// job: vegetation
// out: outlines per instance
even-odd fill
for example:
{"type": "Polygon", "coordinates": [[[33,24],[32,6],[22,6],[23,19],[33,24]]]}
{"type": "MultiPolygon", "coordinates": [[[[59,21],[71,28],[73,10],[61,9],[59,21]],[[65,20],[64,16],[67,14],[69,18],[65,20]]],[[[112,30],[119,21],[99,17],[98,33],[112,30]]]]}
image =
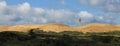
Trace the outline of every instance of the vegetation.
{"type": "Polygon", "coordinates": [[[28,33],[20,32],[16,32],[10,31],[0,32],[0,46],[120,46],[120,32],[118,31],[109,32],[93,33],[87,32],[89,33],[76,32],[66,31],[57,33],[55,32],[45,32],[41,30],[34,29],[30,29],[28,33]]]}

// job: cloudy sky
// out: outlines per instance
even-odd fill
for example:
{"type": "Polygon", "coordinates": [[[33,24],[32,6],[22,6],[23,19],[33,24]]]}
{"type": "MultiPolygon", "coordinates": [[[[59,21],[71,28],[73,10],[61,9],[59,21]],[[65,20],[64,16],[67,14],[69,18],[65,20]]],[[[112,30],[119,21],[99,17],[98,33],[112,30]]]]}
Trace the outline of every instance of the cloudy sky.
{"type": "Polygon", "coordinates": [[[10,25],[27,24],[37,24],[54,23],[60,23],[67,24],[73,26],[77,26],[78,24],[78,19],[81,18],[82,20],[83,25],[89,24],[92,23],[110,24],[120,24],[120,0],[0,0],[0,25],[10,25]]]}

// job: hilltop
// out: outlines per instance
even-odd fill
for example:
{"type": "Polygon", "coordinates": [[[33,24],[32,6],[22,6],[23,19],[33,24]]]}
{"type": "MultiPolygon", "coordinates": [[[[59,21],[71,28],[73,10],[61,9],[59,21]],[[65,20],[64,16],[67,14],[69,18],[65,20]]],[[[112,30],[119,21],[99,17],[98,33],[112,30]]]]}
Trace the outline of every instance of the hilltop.
{"type": "Polygon", "coordinates": [[[106,24],[89,24],[85,26],[81,26],[77,27],[78,31],[79,29],[83,32],[103,32],[113,31],[117,30],[115,31],[120,31],[120,25],[116,25],[106,24]]]}
{"type": "Polygon", "coordinates": [[[106,32],[116,30],[120,30],[120,25],[116,25],[104,24],[89,24],[84,26],[72,27],[68,25],[56,23],[52,23],[54,24],[30,24],[22,25],[8,26],[0,26],[0,32],[5,31],[13,31],[26,32],[31,29],[35,28],[39,28],[37,29],[43,30],[47,32],[50,31],[58,32],[65,31],[73,31],[86,32],[106,32]]]}

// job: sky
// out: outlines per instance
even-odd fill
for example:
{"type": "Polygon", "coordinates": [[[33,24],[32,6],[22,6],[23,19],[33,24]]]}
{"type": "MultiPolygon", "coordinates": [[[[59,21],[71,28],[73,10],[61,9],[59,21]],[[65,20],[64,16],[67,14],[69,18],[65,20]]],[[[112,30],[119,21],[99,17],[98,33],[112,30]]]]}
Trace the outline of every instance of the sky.
{"type": "Polygon", "coordinates": [[[13,25],[30,24],[39,24],[56,23],[60,23],[69,25],[73,26],[77,26],[79,22],[78,20],[81,19],[82,21],[82,25],[90,24],[94,23],[107,24],[120,24],[120,0],[0,0],[0,25],[13,25]]]}

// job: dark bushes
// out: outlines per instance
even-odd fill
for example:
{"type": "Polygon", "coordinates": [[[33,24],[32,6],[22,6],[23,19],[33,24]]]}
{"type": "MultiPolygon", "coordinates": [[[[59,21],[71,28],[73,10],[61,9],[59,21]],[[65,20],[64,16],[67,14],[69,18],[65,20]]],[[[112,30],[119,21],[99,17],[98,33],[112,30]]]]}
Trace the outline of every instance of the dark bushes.
{"type": "Polygon", "coordinates": [[[102,34],[92,33],[86,34],[79,32],[72,32],[66,31],[57,33],[53,32],[45,32],[41,30],[31,29],[28,33],[20,32],[16,32],[10,31],[0,32],[0,46],[120,46],[120,35],[118,35],[119,33],[117,35],[117,36],[112,33],[114,35],[110,35],[110,33],[107,34],[107,33],[100,35],[102,34]]]}

